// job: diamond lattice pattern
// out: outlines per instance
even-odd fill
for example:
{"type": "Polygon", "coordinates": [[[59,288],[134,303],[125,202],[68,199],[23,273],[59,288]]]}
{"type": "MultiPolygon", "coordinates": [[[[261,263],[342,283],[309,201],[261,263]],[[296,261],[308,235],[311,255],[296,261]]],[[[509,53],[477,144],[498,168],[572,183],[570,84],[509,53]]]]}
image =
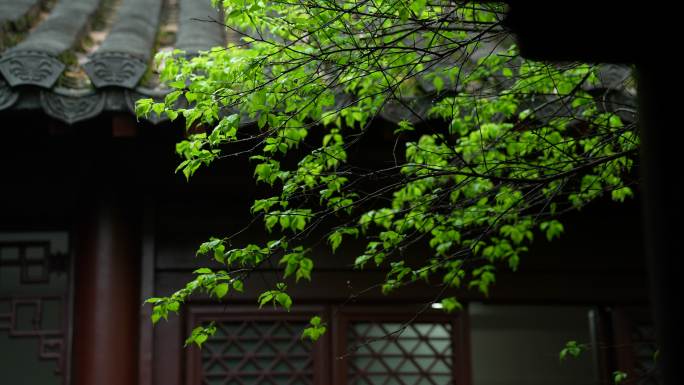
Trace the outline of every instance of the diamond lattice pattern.
{"type": "Polygon", "coordinates": [[[216,324],[217,328],[216,334],[206,342],[202,350],[202,385],[304,385],[313,384],[313,361],[310,343],[301,339],[300,334],[307,324],[282,321],[248,321],[246,322],[222,322],[216,324]]]}
{"type": "Polygon", "coordinates": [[[353,385],[448,385],[453,384],[452,366],[453,362],[451,325],[447,323],[417,323],[404,326],[398,323],[384,323],[352,322],[348,330],[348,348],[352,353],[348,362],[348,384],[353,385]]]}

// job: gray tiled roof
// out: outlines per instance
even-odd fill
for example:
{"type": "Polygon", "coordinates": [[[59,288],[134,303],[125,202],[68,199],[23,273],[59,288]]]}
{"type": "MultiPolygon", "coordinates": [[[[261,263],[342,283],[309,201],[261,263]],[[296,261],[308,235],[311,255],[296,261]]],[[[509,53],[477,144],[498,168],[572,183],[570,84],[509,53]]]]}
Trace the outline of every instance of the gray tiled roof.
{"type": "Polygon", "coordinates": [[[31,13],[37,11],[40,6],[40,0],[16,0],[12,1],[6,1],[0,2],[0,26],[18,21],[24,18],[31,13]]]}
{"type": "MultiPolygon", "coordinates": [[[[0,109],[41,110],[53,117],[68,123],[78,122],[95,116],[105,111],[122,111],[133,113],[135,101],[143,97],[152,97],[162,101],[168,90],[159,86],[152,68],[152,59],[156,51],[178,48],[192,55],[215,46],[223,46],[230,37],[221,24],[210,20],[220,21],[221,17],[209,0],[0,0],[0,109]]],[[[394,122],[404,119],[417,123],[427,118],[427,112],[438,93],[431,80],[420,77],[410,94],[387,102],[380,114],[382,118],[394,122]]],[[[630,69],[623,66],[604,66],[600,74],[607,89],[620,89],[620,83],[630,76],[630,69]]],[[[492,42],[472,54],[469,62],[450,63],[458,66],[475,65],[479,52],[490,55],[499,43],[492,42]]],[[[608,95],[624,104],[634,99],[634,95],[621,92],[608,95]]],[[[350,96],[340,94],[336,104],[341,106],[351,101],[350,96]]],[[[452,91],[459,88],[443,76],[445,88],[452,91]]],[[[153,116],[148,119],[155,123],[163,119],[153,116]]]]}
{"type": "Polygon", "coordinates": [[[166,91],[158,85],[150,68],[154,54],[160,49],[179,48],[193,54],[227,42],[223,28],[217,23],[203,22],[195,19],[209,19],[220,20],[220,16],[207,0],[0,0],[0,109],[42,109],[49,115],[69,123],[87,119],[107,110],[132,112],[135,100],[141,97],[163,97],[166,91]]]}

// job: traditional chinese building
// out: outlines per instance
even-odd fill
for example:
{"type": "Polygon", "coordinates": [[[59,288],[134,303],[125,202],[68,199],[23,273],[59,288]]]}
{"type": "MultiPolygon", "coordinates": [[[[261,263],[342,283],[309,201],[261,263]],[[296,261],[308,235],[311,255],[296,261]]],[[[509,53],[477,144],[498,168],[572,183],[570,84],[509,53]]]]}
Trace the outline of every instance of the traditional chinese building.
{"type": "MultiPolygon", "coordinates": [[[[384,278],[384,270],[352,270],[353,256],[319,257],[312,282],[290,286],[296,303],[291,312],[257,308],[256,295],[281,279],[282,271],[275,264],[250,277],[245,291],[219,303],[198,296],[179,315],[152,328],[144,298],[168,294],[185,284],[196,267],[210,263],[194,257],[196,247],[210,236],[235,232],[249,220],[250,201],[261,192],[252,182],[248,160],[231,160],[202,171],[189,183],[175,173],[174,144],[183,136],[183,128],[156,115],[139,122],[134,116],[134,102],[141,97],[163,98],[167,91],[156,80],[152,59],[155,52],[177,48],[192,54],[224,43],[231,38],[216,21],[221,18],[207,0],[0,0],[0,164],[2,168],[0,211],[0,376],[3,384],[72,385],[392,384],[475,385],[541,384],[604,384],[614,370],[624,370],[643,384],[653,384],[653,333],[648,311],[638,202],[596,204],[566,218],[566,234],[556,243],[536,242],[516,274],[501,271],[490,298],[462,292],[466,310],[454,315],[426,308],[435,300],[435,289],[415,286],[388,297],[368,288],[384,278]],[[219,332],[201,349],[183,347],[184,338],[195,325],[214,319],[219,332]],[[328,323],[328,334],[315,344],[300,339],[301,331],[311,315],[321,315],[328,323]],[[558,361],[559,350],[571,339],[592,347],[576,360],[558,361]],[[399,334],[393,333],[418,314],[416,320],[399,334]]],[[[399,111],[389,109],[366,140],[368,162],[381,161],[391,154],[376,150],[399,111]]],[[[247,232],[240,241],[258,241],[261,234],[247,232]]]]}

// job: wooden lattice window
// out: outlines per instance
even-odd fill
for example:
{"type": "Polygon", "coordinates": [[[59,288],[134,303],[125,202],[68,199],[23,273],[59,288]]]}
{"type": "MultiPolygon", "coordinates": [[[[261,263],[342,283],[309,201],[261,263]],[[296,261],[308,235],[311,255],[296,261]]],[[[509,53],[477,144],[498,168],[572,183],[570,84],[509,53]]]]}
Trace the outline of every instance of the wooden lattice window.
{"type": "Polygon", "coordinates": [[[469,379],[467,346],[459,317],[441,313],[425,313],[415,318],[416,312],[407,307],[403,310],[377,307],[372,309],[360,309],[341,310],[337,320],[336,347],[337,364],[335,368],[336,383],[347,385],[456,385],[467,384],[469,379]]]}
{"type": "Polygon", "coordinates": [[[389,322],[361,322],[351,322],[347,329],[348,345],[351,349],[347,367],[347,384],[382,385],[386,384],[407,385],[446,385],[453,384],[453,372],[452,325],[446,322],[416,323],[405,325],[389,322]]]}
{"type": "Polygon", "coordinates": [[[210,320],[214,321],[217,329],[215,335],[206,341],[201,351],[192,347],[191,358],[190,383],[206,385],[318,385],[321,371],[321,349],[307,340],[301,340],[301,333],[314,313],[304,312],[284,312],[264,310],[258,311],[248,310],[219,314],[207,314],[195,312],[192,317],[194,325],[210,320]]]}
{"type": "Polygon", "coordinates": [[[463,339],[462,326],[459,317],[445,314],[425,314],[405,325],[416,313],[409,309],[402,311],[377,306],[373,308],[348,309],[332,307],[309,311],[299,310],[290,311],[243,309],[234,307],[222,308],[192,308],[188,320],[188,332],[195,326],[204,322],[215,321],[217,333],[206,341],[202,350],[192,347],[189,352],[187,385],[465,385],[469,379],[466,343],[463,339]],[[301,339],[301,333],[312,315],[322,315],[328,326],[328,333],[316,343],[301,339]]]}

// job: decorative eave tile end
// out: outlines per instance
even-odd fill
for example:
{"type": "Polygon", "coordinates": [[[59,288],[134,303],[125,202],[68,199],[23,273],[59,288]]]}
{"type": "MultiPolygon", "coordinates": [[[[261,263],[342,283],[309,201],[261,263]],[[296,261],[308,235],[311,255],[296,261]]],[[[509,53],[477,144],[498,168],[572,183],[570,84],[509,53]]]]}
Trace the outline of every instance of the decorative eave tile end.
{"type": "Polygon", "coordinates": [[[85,71],[91,80],[94,86],[98,88],[108,86],[114,86],[132,89],[136,86],[146,71],[147,66],[144,61],[129,54],[114,52],[106,52],[91,56],[90,60],[83,65],[85,71]]]}
{"type": "Polygon", "coordinates": [[[43,109],[47,114],[68,124],[72,124],[84,120],[97,116],[104,110],[105,104],[105,95],[102,93],[95,93],[83,95],[65,95],[49,92],[41,91],[40,96],[41,102],[43,109]]]}
{"type": "Polygon", "coordinates": [[[6,80],[8,84],[12,87],[20,85],[33,85],[45,88],[51,88],[55,83],[65,68],[65,64],[60,61],[56,58],[46,53],[34,51],[16,51],[3,56],[0,60],[0,71],[6,80]]]}
{"type": "Polygon", "coordinates": [[[12,106],[17,100],[19,96],[17,92],[15,92],[12,88],[8,86],[4,79],[0,78],[0,110],[6,109],[12,106]]]}

